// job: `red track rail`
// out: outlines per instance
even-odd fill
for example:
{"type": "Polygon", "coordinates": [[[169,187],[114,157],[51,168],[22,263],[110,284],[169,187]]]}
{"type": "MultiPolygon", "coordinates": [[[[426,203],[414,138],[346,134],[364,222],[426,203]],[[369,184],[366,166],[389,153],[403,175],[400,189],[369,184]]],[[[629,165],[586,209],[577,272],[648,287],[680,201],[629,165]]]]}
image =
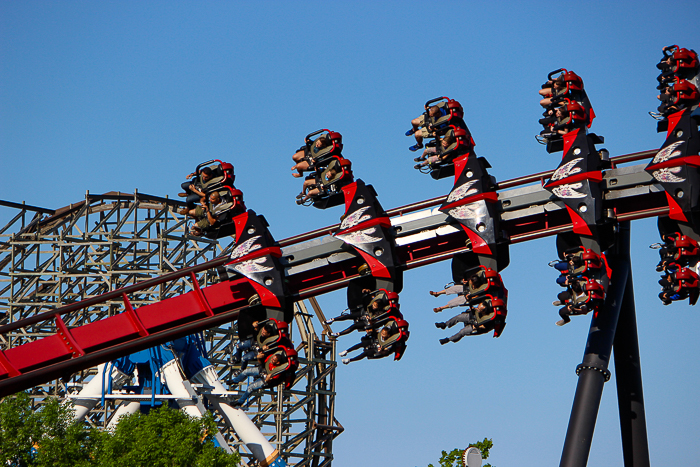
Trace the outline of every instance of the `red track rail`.
{"type": "MultiPolygon", "coordinates": [[[[53,324],[58,330],[55,334],[16,346],[0,353],[0,396],[4,396],[59,377],[66,377],[73,373],[107,361],[227,322],[234,320],[254,291],[245,279],[220,283],[200,289],[196,277],[197,273],[223,265],[230,260],[227,256],[201,264],[171,273],[25,319],[0,327],[1,334],[44,322],[53,324]],[[185,294],[134,309],[129,301],[129,295],[147,288],[189,276],[194,290],[185,294]],[[63,315],[90,308],[120,298],[126,305],[123,313],[70,329],[64,326],[63,315]]],[[[356,276],[360,259],[331,264],[308,273],[290,276],[289,290],[297,300],[340,289],[356,276]]],[[[402,269],[411,269],[448,259],[458,253],[468,251],[463,232],[396,247],[402,269]]],[[[516,221],[503,221],[502,226],[510,235],[513,243],[554,235],[572,229],[567,213],[552,211],[516,221]]],[[[668,210],[663,192],[635,197],[634,202],[622,201],[614,207],[618,220],[628,220],[665,215],[668,210]]],[[[402,215],[440,205],[446,197],[438,197],[387,211],[390,216],[402,215]]],[[[288,246],[332,233],[339,225],[334,225],[282,240],[280,246],[288,246]]],[[[506,189],[544,180],[554,172],[549,171],[500,182],[499,189],[506,189]]],[[[613,158],[615,165],[650,158],[657,151],[645,151],[613,158]]]]}

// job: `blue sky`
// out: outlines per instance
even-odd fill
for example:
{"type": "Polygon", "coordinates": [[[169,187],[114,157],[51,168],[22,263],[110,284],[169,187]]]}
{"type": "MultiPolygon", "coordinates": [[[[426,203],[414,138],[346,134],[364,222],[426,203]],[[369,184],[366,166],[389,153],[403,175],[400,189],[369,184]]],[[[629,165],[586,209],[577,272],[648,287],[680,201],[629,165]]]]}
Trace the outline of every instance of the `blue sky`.
{"type": "MultiPolygon", "coordinates": [[[[597,115],[592,130],[604,136],[611,156],[655,148],[664,142],[647,112],[656,108],[656,67],[663,46],[673,44],[698,49],[696,2],[675,2],[671,11],[655,2],[445,2],[437,6],[424,2],[16,2],[0,2],[0,198],[54,208],[78,201],[86,194],[116,190],[175,196],[182,180],[198,162],[214,158],[232,161],[248,207],[266,216],[277,239],[338,222],[342,208],[321,211],[295,206],[300,181],[290,176],[291,156],[307,133],[323,127],[341,132],[356,176],[374,185],[386,209],[449,193],[451,180],[435,181],[415,171],[404,132],[429,98],[446,95],[462,102],[479,154],[488,158],[499,181],[554,168],[559,160],[534,141],[540,115],[537,91],[549,71],[565,66],[581,75],[597,115]]],[[[337,418],[346,430],[334,444],[335,466],[374,465],[421,466],[436,462],[440,453],[487,436],[496,443],[490,461],[500,467],[558,464],[576,383],[575,368],[581,360],[590,320],[581,317],[561,329],[555,326],[556,273],[545,264],[556,256],[552,238],[512,246],[512,265],[501,274],[510,292],[508,325],[501,338],[477,337],[440,347],[432,308],[445,301],[427,295],[449,281],[448,262],[408,272],[401,304],[413,332],[403,361],[364,361],[337,369],[337,418]]],[[[633,223],[633,263],[651,464],[694,465],[700,457],[698,311],[684,303],[662,307],[657,295],[656,253],[647,247],[658,239],[653,220],[633,223]]],[[[622,459],[614,382],[605,387],[589,464],[599,466],[621,465],[622,459]]],[[[319,297],[328,316],[345,308],[342,292],[319,297]]],[[[359,335],[342,338],[338,347],[352,346],[359,335]]]]}

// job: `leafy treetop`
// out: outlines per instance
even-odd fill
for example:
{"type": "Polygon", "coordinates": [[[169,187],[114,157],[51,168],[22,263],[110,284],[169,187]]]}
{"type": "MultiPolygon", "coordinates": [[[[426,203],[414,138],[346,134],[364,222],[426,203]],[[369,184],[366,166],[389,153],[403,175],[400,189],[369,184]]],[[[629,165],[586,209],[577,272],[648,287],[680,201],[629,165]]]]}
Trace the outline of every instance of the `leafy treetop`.
{"type": "Polygon", "coordinates": [[[113,434],[87,427],[85,423],[73,423],[71,406],[61,404],[55,399],[48,400],[40,410],[33,410],[31,399],[25,392],[0,400],[0,464],[12,467],[38,466],[67,467],[86,467],[90,466],[121,467],[133,466],[166,467],[192,466],[231,467],[237,466],[241,459],[238,453],[228,454],[214,444],[213,438],[217,428],[211,413],[200,419],[194,419],[179,411],[169,409],[165,406],[146,415],[139,413],[123,417],[117,425],[113,434]]]}
{"type": "MultiPolygon", "coordinates": [[[[449,452],[449,453],[443,450],[440,459],[438,460],[440,467],[463,467],[462,459],[466,449],[462,449],[456,448],[449,452]]],[[[469,447],[473,446],[478,448],[481,451],[483,460],[489,458],[489,452],[493,445],[492,439],[484,438],[484,440],[470,444],[469,447]]],[[[482,467],[494,467],[489,463],[482,465],[482,467]]],[[[428,467],[436,467],[432,464],[429,464],[428,467]]]]}

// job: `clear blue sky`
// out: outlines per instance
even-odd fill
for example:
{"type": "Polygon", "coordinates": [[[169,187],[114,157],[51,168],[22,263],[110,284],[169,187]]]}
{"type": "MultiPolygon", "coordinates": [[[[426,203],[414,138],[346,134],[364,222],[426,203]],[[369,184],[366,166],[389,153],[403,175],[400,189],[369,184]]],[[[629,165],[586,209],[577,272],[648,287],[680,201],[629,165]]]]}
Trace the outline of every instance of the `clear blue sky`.
{"type": "MultiPolygon", "coordinates": [[[[183,178],[200,161],[217,158],[233,162],[248,206],[266,216],[277,239],[338,222],[342,208],[321,211],[294,205],[301,183],[290,176],[291,155],[307,133],[323,127],[340,131],[356,176],[374,185],[386,209],[449,193],[451,180],[435,181],[414,171],[410,142],[403,134],[426,100],[443,95],[461,100],[480,155],[488,157],[499,180],[555,168],[559,155],[549,155],[532,137],[541,129],[537,90],[549,71],[565,66],[582,76],[597,116],[592,130],[603,135],[612,155],[657,148],[664,142],[647,112],[656,108],[655,65],[665,44],[700,48],[697,26],[698,2],[684,1],[663,6],[657,2],[364,2],[0,2],[0,198],[57,208],[80,200],[87,191],[99,193],[115,190],[175,196],[183,178]]],[[[335,467],[363,465],[421,466],[437,461],[441,450],[461,447],[486,436],[495,441],[491,462],[500,467],[558,465],[589,322],[588,316],[557,328],[555,272],[545,264],[556,256],[552,238],[513,246],[511,266],[502,274],[510,293],[508,325],[501,338],[477,337],[440,347],[431,309],[444,301],[427,295],[449,281],[448,262],[408,272],[401,304],[413,332],[403,361],[364,361],[337,369],[337,417],[346,430],[334,444],[335,467]]],[[[681,302],[665,308],[657,301],[656,253],[647,247],[658,240],[653,220],[633,223],[634,276],[652,465],[696,465],[700,456],[699,310],[681,302]]],[[[589,465],[619,466],[622,458],[614,381],[605,387],[589,465]]],[[[344,309],[343,292],[319,298],[328,315],[344,309]]],[[[352,345],[359,336],[342,338],[340,348],[352,345]]]]}

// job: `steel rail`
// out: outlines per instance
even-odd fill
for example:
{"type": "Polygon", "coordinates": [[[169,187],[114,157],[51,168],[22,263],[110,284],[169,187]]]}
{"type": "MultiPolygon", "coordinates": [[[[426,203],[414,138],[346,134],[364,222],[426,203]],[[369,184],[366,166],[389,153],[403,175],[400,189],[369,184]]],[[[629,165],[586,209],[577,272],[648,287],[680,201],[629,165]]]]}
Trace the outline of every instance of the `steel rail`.
{"type": "MultiPolygon", "coordinates": [[[[151,279],[147,280],[94,297],[57,308],[53,310],[0,326],[0,334],[51,319],[64,314],[115,299],[121,300],[122,294],[127,294],[187,276],[191,274],[218,267],[229,261],[228,257],[224,256],[201,264],[182,269],[151,279]]],[[[331,233],[338,228],[339,223],[281,240],[279,244],[283,247],[299,243],[331,233]]],[[[388,216],[412,212],[441,204],[446,199],[446,195],[403,206],[387,211],[388,216]]],[[[299,298],[305,298],[335,290],[347,284],[352,278],[345,278],[306,289],[299,293],[299,298]]],[[[511,236],[511,244],[549,236],[571,229],[571,224],[565,224],[548,230],[511,236]]],[[[412,269],[444,260],[470,249],[466,248],[442,253],[432,257],[409,261],[402,266],[408,269],[412,269]]],[[[509,180],[499,183],[499,189],[510,188],[527,184],[549,177],[555,171],[551,170],[509,180]]],[[[669,210],[664,207],[618,216],[618,220],[630,220],[662,215],[669,210]]],[[[632,162],[647,158],[656,153],[655,149],[610,158],[616,164],[632,162]]],[[[140,195],[152,199],[152,195],[140,195]]]]}
{"type": "MultiPolygon", "coordinates": [[[[398,215],[402,215],[443,204],[448,195],[442,196],[406,205],[386,211],[388,216],[392,217],[398,215]]],[[[540,181],[550,177],[554,173],[554,169],[530,175],[506,180],[498,183],[498,190],[502,190],[540,181]]],[[[340,224],[335,224],[305,233],[290,237],[279,241],[280,246],[287,246],[316,238],[324,235],[329,234],[338,229],[340,224]]],[[[611,161],[614,167],[619,164],[627,163],[637,161],[648,158],[656,154],[657,150],[649,150],[612,157],[611,161]]]]}
{"type": "Polygon", "coordinates": [[[103,303],[109,300],[117,299],[121,302],[123,294],[128,294],[147,288],[184,277],[199,272],[220,266],[231,260],[227,255],[201,264],[185,268],[151,279],[146,280],[90,298],[57,308],[56,309],[10,323],[0,327],[0,334],[12,331],[16,329],[40,322],[52,319],[56,317],[67,313],[103,303]]]}

